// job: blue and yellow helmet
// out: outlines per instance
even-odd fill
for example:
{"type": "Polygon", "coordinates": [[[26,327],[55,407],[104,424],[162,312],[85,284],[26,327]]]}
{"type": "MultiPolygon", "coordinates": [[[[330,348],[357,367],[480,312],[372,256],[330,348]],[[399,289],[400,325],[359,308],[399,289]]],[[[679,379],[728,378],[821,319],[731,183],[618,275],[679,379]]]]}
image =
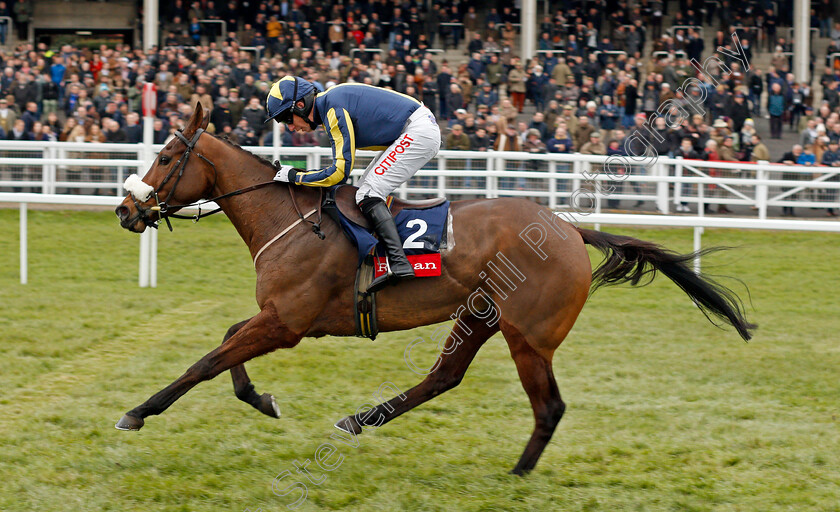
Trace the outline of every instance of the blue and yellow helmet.
{"type": "Polygon", "coordinates": [[[298,115],[307,120],[313,106],[316,89],[312,83],[300,77],[290,75],[284,77],[272,85],[267,97],[266,106],[268,118],[267,122],[273,119],[281,123],[291,123],[294,115],[298,115]],[[302,100],[304,104],[304,108],[298,108],[295,103],[302,100]]]}

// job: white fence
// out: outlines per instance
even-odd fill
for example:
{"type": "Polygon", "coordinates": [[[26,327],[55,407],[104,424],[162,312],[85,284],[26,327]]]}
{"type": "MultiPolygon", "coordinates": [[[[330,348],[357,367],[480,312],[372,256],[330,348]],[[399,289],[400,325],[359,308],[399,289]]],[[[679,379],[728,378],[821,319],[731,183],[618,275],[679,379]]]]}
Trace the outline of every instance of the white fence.
{"type": "MultiPolygon", "coordinates": [[[[667,214],[675,205],[691,204],[702,214],[700,206],[708,204],[751,207],[758,218],[767,218],[769,208],[780,207],[813,208],[837,208],[840,168],[792,166],[765,163],[715,162],[666,158],[649,158],[626,168],[626,177],[619,181],[599,172],[606,159],[602,156],[571,154],[536,154],[509,152],[444,151],[397,192],[404,198],[438,195],[454,198],[519,196],[532,198],[554,209],[568,205],[576,191],[589,190],[595,198],[593,209],[595,213],[620,206],[621,200],[653,204],[660,213],[667,214]],[[600,190],[593,184],[598,181],[606,183],[600,190]]],[[[50,194],[125,195],[121,185],[127,175],[136,172],[142,175],[151,159],[162,146],[153,146],[148,157],[142,144],[51,143],[0,141],[0,192],[28,192],[50,194]]],[[[252,147],[250,151],[270,159],[282,156],[282,161],[310,169],[327,164],[331,157],[330,148],[294,148],[252,147]]],[[[376,153],[359,150],[353,175],[357,176],[376,153]]]]}
{"type": "MultiPolygon", "coordinates": [[[[840,232],[840,222],[829,220],[770,219],[777,207],[839,209],[840,168],[791,166],[764,163],[712,162],[652,157],[622,168],[619,175],[601,172],[607,157],[575,154],[538,154],[503,152],[443,151],[397,191],[402,198],[445,196],[453,200],[467,198],[527,197],[550,207],[567,219],[583,223],[695,227],[695,248],[699,248],[703,227],[840,232]],[[704,210],[708,204],[738,207],[738,217],[706,217],[704,210]],[[647,206],[645,213],[656,211],[661,215],[606,213],[621,208],[623,202],[647,206]],[[674,206],[691,205],[697,215],[669,215],[674,206]]],[[[121,187],[126,176],[135,172],[142,175],[161,146],[148,147],[141,144],[51,143],[2,141],[0,145],[0,202],[18,203],[21,211],[21,282],[26,283],[26,204],[31,203],[100,205],[117,206],[126,192],[121,187]]],[[[266,158],[282,157],[283,162],[306,168],[318,168],[331,160],[330,148],[274,147],[255,147],[247,149],[266,158]]],[[[140,286],[156,286],[156,232],[141,236],[140,286]]],[[[359,151],[352,179],[356,179],[376,153],[359,151]]]]}

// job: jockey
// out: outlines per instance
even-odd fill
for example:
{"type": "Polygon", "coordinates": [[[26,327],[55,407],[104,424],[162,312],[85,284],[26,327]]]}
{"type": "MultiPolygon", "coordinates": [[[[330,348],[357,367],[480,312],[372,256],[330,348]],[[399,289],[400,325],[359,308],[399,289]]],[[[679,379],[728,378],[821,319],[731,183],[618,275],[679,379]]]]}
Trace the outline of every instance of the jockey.
{"type": "Polygon", "coordinates": [[[364,84],[340,84],[318,94],[313,84],[300,77],[286,76],[273,84],[267,98],[268,118],[287,125],[291,131],[309,132],[321,124],[332,142],[333,164],[321,169],[303,170],[283,164],[274,179],[299,186],[330,187],[345,181],[353,169],[356,148],[382,151],[370,162],[363,174],[355,200],[385,246],[389,268],[388,273],[374,280],[366,291],[375,292],[388,284],[414,278],[414,271],[405,254],[392,215],[385,202],[388,195],[405,182],[438,153],[441,143],[440,132],[433,113],[415,98],[394,91],[364,84]]]}

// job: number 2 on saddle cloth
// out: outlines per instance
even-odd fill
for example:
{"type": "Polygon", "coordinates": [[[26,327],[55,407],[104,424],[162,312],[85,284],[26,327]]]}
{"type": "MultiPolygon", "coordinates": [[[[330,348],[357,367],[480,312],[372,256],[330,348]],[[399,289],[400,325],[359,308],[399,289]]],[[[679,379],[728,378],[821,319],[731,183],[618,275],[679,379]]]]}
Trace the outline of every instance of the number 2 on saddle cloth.
{"type": "MultiPolygon", "coordinates": [[[[441,264],[440,249],[447,244],[447,234],[449,207],[449,200],[435,206],[422,208],[413,208],[409,205],[404,205],[394,218],[408,261],[413,265],[416,277],[431,277],[441,275],[441,264]]],[[[372,230],[358,224],[349,218],[334,204],[332,189],[325,196],[324,211],[340,224],[344,232],[358,250],[358,265],[362,264],[368,255],[374,255],[375,277],[387,272],[387,267],[384,248],[380,246],[372,230]]],[[[388,196],[386,203],[390,208],[394,197],[388,196]]]]}

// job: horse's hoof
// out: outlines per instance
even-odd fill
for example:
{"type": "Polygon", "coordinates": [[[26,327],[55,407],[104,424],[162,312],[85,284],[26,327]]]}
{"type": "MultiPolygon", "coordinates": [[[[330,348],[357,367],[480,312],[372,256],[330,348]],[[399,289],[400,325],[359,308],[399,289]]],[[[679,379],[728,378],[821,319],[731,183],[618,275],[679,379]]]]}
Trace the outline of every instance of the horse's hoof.
{"type": "Polygon", "coordinates": [[[144,425],[144,420],[140,418],[126,414],[119,421],[115,426],[116,429],[126,431],[136,431],[141,429],[144,425]]]}
{"type": "Polygon", "coordinates": [[[349,416],[340,420],[334,424],[335,428],[336,428],[346,433],[351,434],[357,435],[362,433],[362,428],[359,424],[354,416],[349,416]]]}
{"type": "Polygon", "coordinates": [[[260,405],[258,409],[264,414],[271,417],[276,418],[280,418],[281,414],[280,410],[273,395],[267,393],[263,393],[260,398],[260,405]]]}

